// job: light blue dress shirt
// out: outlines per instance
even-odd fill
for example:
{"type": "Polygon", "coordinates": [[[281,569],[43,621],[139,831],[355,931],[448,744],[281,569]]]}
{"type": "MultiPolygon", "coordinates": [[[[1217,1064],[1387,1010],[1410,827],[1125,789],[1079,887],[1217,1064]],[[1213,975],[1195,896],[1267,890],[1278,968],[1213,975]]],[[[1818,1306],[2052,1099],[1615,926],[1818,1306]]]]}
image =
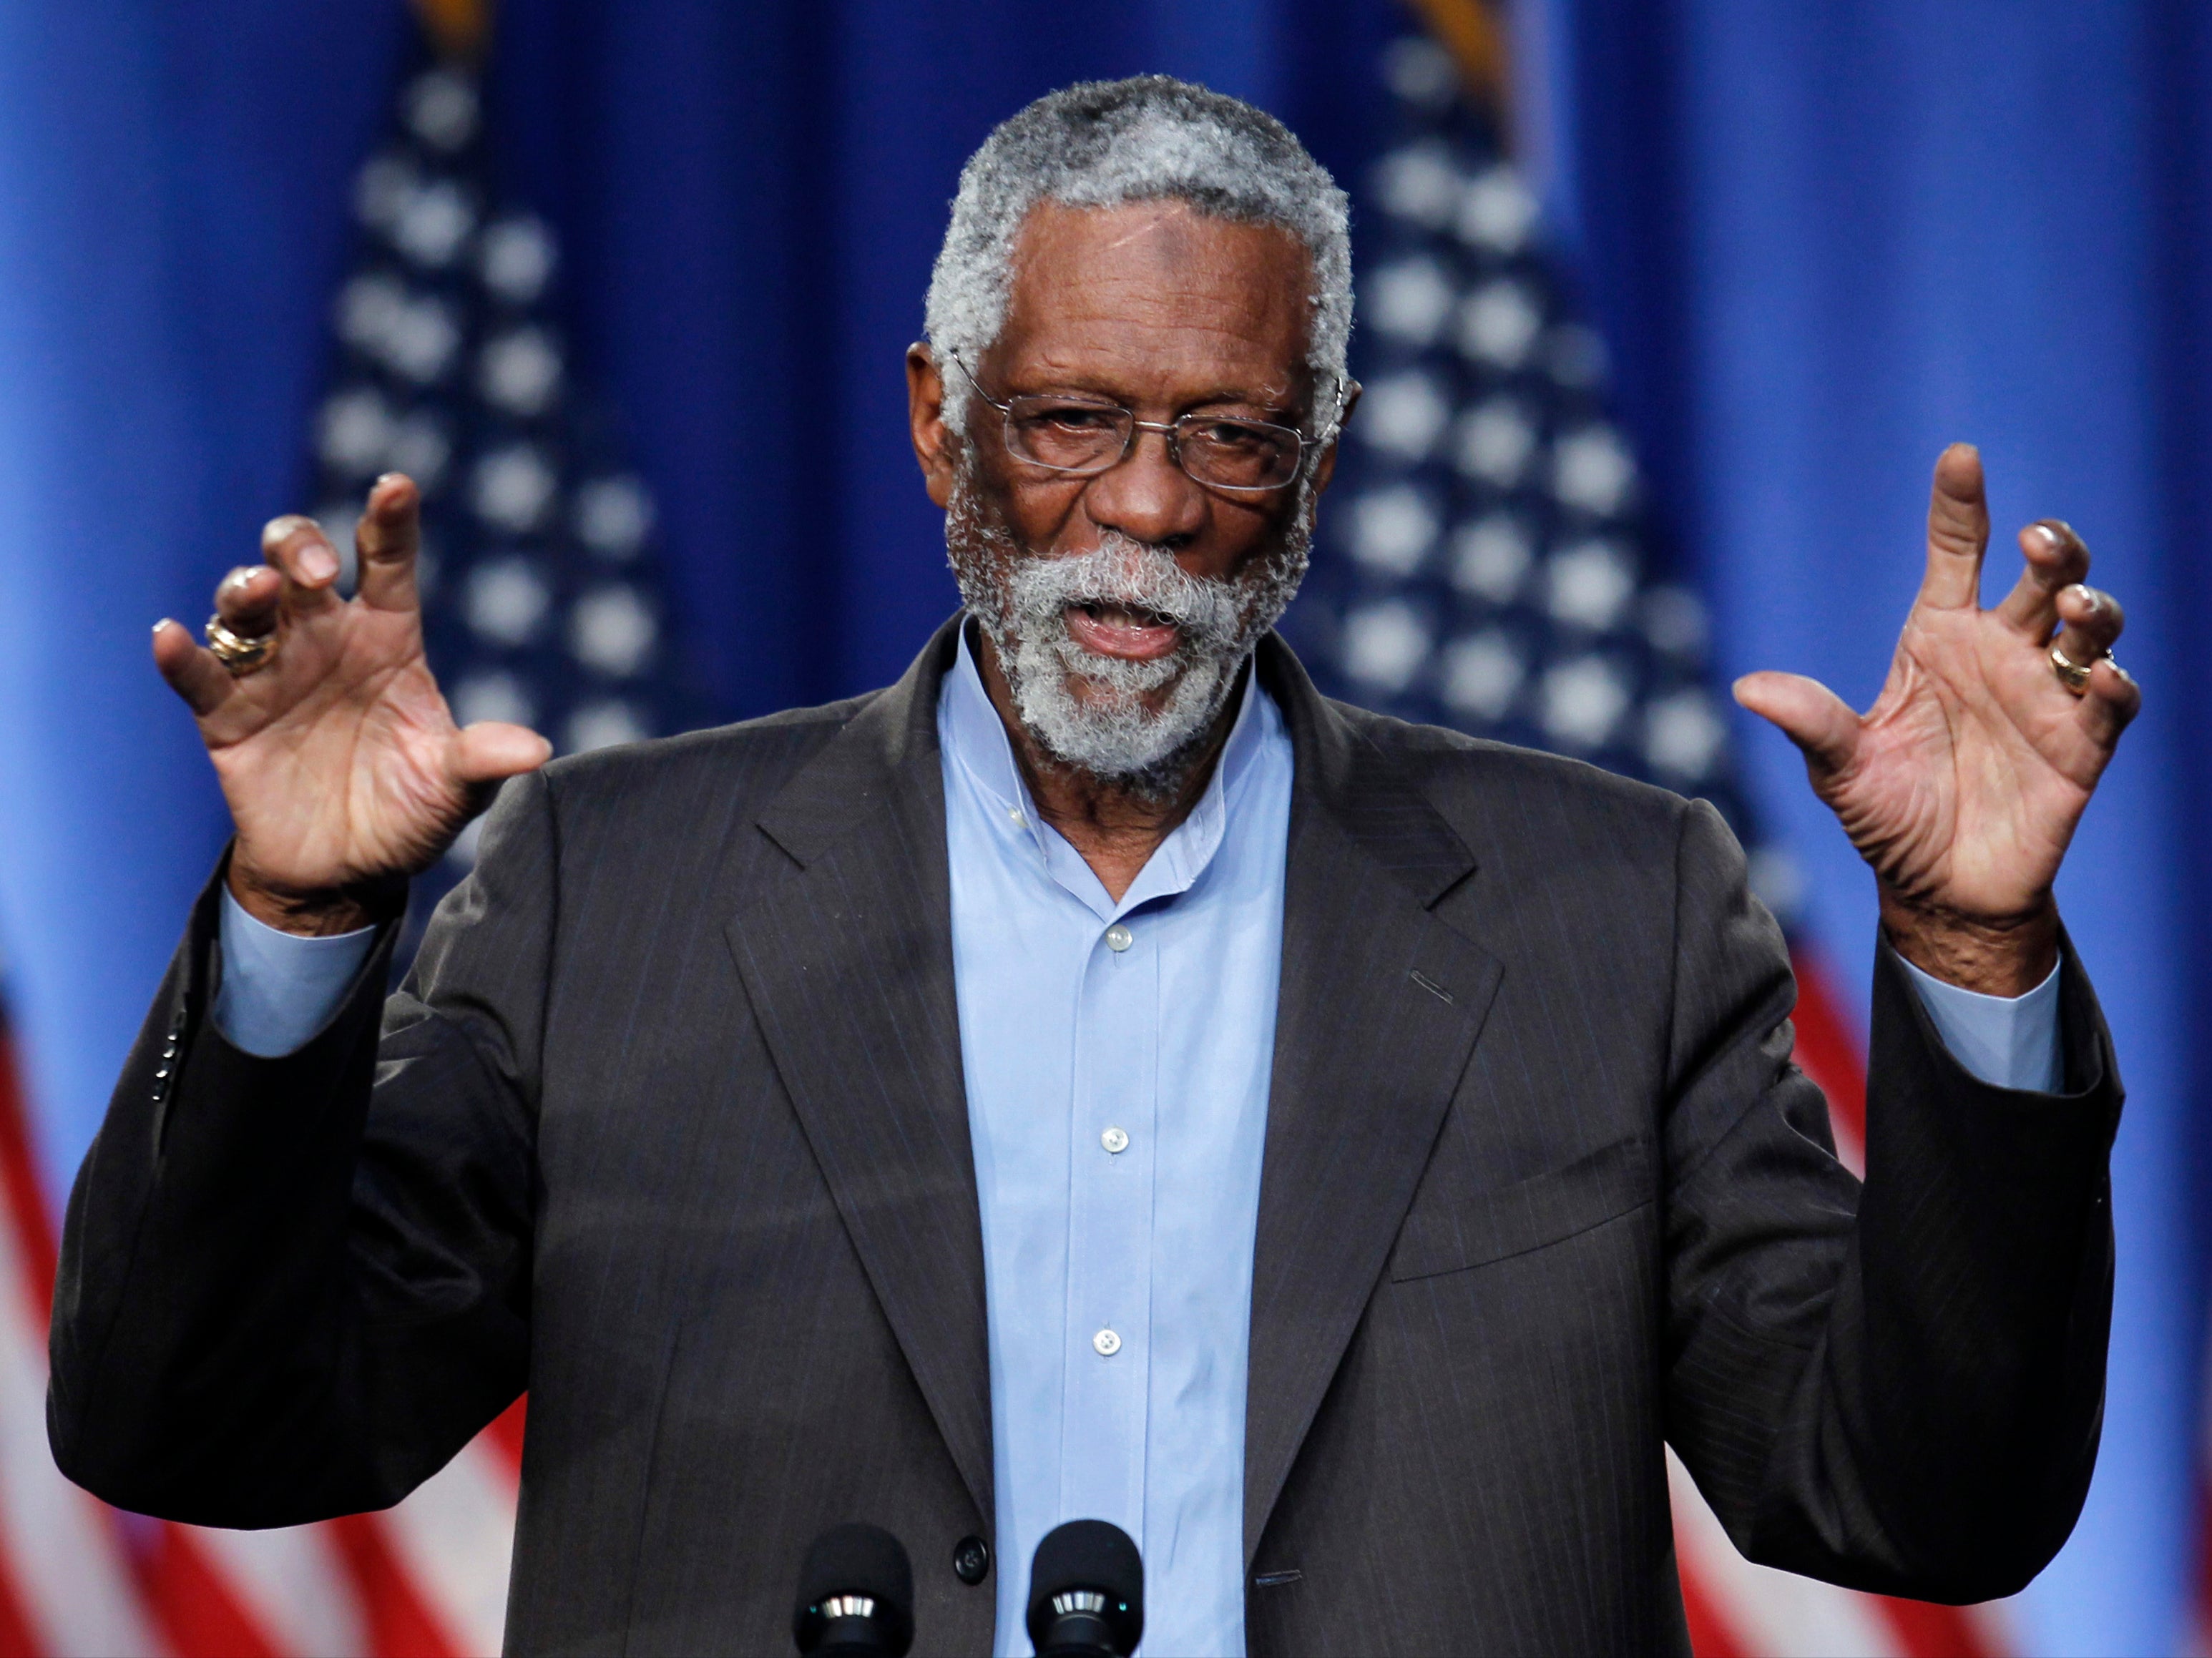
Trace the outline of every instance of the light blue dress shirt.
{"type": "Polygon", "coordinates": [[[1070,843],[1039,819],[964,641],[939,701],[956,988],[985,1251],[999,1554],[997,1654],[1029,1653],[1024,1623],[1030,1557],[1045,1532],[1069,1519],[1104,1518],[1130,1533],[1146,1562],[1147,1650],[1169,1655],[1243,1653],[1243,1446],[1253,1256],[1275,1023],[1293,756],[1279,710],[1249,679],[1213,779],[1117,903],[1070,843]]]}
{"type": "MultiPolygon", "coordinates": [[[[1030,1556],[1043,1533],[1068,1518],[1106,1518],[1128,1532],[1143,1552],[1147,1581],[1147,1652],[1176,1656],[1243,1652],[1243,1465],[1253,1252],[1276,1013],[1293,757],[1280,710],[1249,675],[1228,742],[1206,792],[1116,904],[1074,849],[1037,816],[964,641],[939,702],[957,995],[985,1256],[994,1460],[998,1655],[1029,1652],[1024,1621],[1030,1556]]],[[[246,1051],[274,1058],[304,1046],[333,1015],[374,940],[374,930],[317,940],[277,932],[250,917],[225,893],[219,929],[224,970],[213,1014],[224,1035],[246,1051]]],[[[1905,965],[1954,1057],[1984,1083],[2047,1090],[2057,1084],[2057,974],[2018,999],[1982,996],[1943,983],[1905,965]]]]}

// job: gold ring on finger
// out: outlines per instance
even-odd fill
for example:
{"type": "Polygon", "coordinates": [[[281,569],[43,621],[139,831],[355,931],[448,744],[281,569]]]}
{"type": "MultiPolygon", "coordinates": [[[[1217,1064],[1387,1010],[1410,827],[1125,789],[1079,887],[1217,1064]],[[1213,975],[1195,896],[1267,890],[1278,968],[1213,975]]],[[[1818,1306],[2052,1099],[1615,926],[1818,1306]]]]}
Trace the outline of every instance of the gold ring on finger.
{"type": "Polygon", "coordinates": [[[242,677],[259,671],[274,659],[277,647],[276,632],[256,636],[240,635],[224,625],[219,616],[210,616],[204,629],[210,650],[233,677],[242,677]]]}
{"type": "Polygon", "coordinates": [[[2049,659],[2056,676],[2069,692],[2078,698],[2085,694],[2096,659],[2110,661],[2117,667],[2117,659],[2108,651],[2088,664],[2077,663],[2065,654],[2061,644],[2054,641],[2050,649],[2049,659]]]}

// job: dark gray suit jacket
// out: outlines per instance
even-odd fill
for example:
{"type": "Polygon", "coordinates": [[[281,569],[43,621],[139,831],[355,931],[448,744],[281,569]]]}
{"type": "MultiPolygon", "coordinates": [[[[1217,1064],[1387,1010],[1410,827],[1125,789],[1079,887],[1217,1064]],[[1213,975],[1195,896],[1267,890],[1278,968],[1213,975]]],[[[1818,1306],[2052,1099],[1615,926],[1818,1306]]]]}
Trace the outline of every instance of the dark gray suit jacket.
{"type": "MultiPolygon", "coordinates": [[[[526,1386],[531,1405],[507,1644],[525,1653],[787,1651],[789,1603],[805,1546],[829,1523],[864,1517],[891,1527],[915,1556],[920,1652],[986,1652],[994,1598],[953,1573],[956,1543],[994,1528],[984,1277],[957,1039],[935,702],[954,636],[948,625],[896,687],[832,707],[559,762],[504,791],[472,878],[441,908],[407,986],[386,1002],[380,956],[315,1042],[274,1061],[233,1049],[209,1022],[215,888],[203,899],[71,1198],[52,1336],[52,1441],[70,1475],[121,1506],[216,1526],[281,1525],[395,1502],[526,1386]]],[[[2106,1168],[2120,1094],[2106,1033],[2069,951],[2063,994],[2068,1095],[2012,1094],[1978,1084],[1948,1059],[1893,957],[1876,973],[1866,1191],[1835,1162],[1822,1097],[1788,1062],[1792,984],[1782,941],[1712,810],[1564,761],[1387,720],[1320,698],[1287,649],[1271,639],[1258,659],[1296,746],[1280,1008],[1256,1244],[1244,1491],[1254,1654],[1684,1651],[1661,1444],[1674,1444],[1741,1547],[1756,1558],[1874,1589],[1966,1600],[2018,1588],[2068,1534],[2088,1481],[2099,1428],[2112,1255],[2106,1168]]]]}

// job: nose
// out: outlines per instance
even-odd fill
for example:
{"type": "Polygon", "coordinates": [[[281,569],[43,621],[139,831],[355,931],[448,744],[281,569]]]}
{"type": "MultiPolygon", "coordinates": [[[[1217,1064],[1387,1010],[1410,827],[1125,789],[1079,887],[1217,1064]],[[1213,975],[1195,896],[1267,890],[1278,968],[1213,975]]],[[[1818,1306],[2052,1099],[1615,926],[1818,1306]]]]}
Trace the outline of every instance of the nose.
{"type": "Polygon", "coordinates": [[[1139,428],[1129,451],[1117,465],[1091,479],[1083,497],[1087,515],[1102,531],[1115,531],[1134,541],[1176,550],[1190,544],[1206,527],[1211,507],[1206,490],[1187,475],[1170,453],[1168,433],[1139,428]]]}

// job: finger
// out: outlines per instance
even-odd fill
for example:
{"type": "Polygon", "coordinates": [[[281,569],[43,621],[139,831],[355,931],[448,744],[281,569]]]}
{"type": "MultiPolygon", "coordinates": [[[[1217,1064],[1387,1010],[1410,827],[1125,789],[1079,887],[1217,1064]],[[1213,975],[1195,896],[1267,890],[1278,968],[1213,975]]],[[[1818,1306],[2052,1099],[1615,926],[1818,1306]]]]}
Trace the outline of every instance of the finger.
{"type": "Polygon", "coordinates": [[[1732,687],[1738,704],[1776,725],[1804,753],[1808,770],[1816,779],[1838,773],[1848,766],[1856,751],[1860,731],[1860,720],[1846,703],[1819,682],[1800,675],[1763,671],[1742,677],[1732,687]]]}
{"type": "Polygon", "coordinates": [[[358,592],[362,602],[376,609],[409,610],[417,609],[416,563],[420,545],[420,494],[411,478],[392,472],[380,477],[373,487],[355,536],[358,559],[358,592]]]}
{"type": "Polygon", "coordinates": [[[155,661],[163,677],[200,719],[212,714],[232,695],[235,681],[211,653],[199,647],[188,629],[172,619],[164,618],[154,628],[152,645],[155,661]]]}
{"type": "Polygon", "coordinates": [[[283,574],[267,564],[235,567],[217,586],[215,596],[215,612],[224,627],[242,637],[258,638],[274,631],[284,588],[283,574]]]}
{"type": "Polygon", "coordinates": [[[1919,597],[1920,602],[1938,609],[1972,608],[1978,601],[1979,574],[1990,531],[1983,471],[1978,450],[1972,444],[1954,443],[1944,451],[1935,468],[1929,517],[1927,566],[1919,597]]]}
{"type": "Polygon", "coordinates": [[[341,563],[325,533],[313,519],[289,513],[270,521],[262,532],[262,547],[266,562],[284,577],[283,610],[302,618],[338,607],[343,602],[334,589],[341,563]]]}
{"type": "Polygon", "coordinates": [[[2109,750],[2115,746],[2123,731],[2140,710],[2142,697],[2139,685],[2115,662],[2107,658],[2096,661],[2080,701],[2078,715],[2087,735],[2100,748],[2109,750]]]}
{"type": "Polygon", "coordinates": [[[552,757],[552,745],[543,737],[524,726],[504,722],[480,721],[462,729],[457,735],[451,762],[457,780],[466,785],[480,785],[537,769],[552,757]]]}
{"type": "Polygon", "coordinates": [[[2056,598],[2057,612],[2063,625],[2057,647],[2074,663],[2091,665],[2110,653],[2124,626],[2124,612],[2118,601],[2102,591],[2077,584],[2063,588],[2056,598]]]}
{"type": "Polygon", "coordinates": [[[2063,588],[2082,580],[2088,573],[2091,556],[2078,535],[2062,520],[2045,519],[2021,531],[2018,540],[2027,563],[2015,586],[1997,608],[1996,614],[2008,626],[2039,643],[2047,640],[2057,621],[2057,596],[2063,588]]]}

